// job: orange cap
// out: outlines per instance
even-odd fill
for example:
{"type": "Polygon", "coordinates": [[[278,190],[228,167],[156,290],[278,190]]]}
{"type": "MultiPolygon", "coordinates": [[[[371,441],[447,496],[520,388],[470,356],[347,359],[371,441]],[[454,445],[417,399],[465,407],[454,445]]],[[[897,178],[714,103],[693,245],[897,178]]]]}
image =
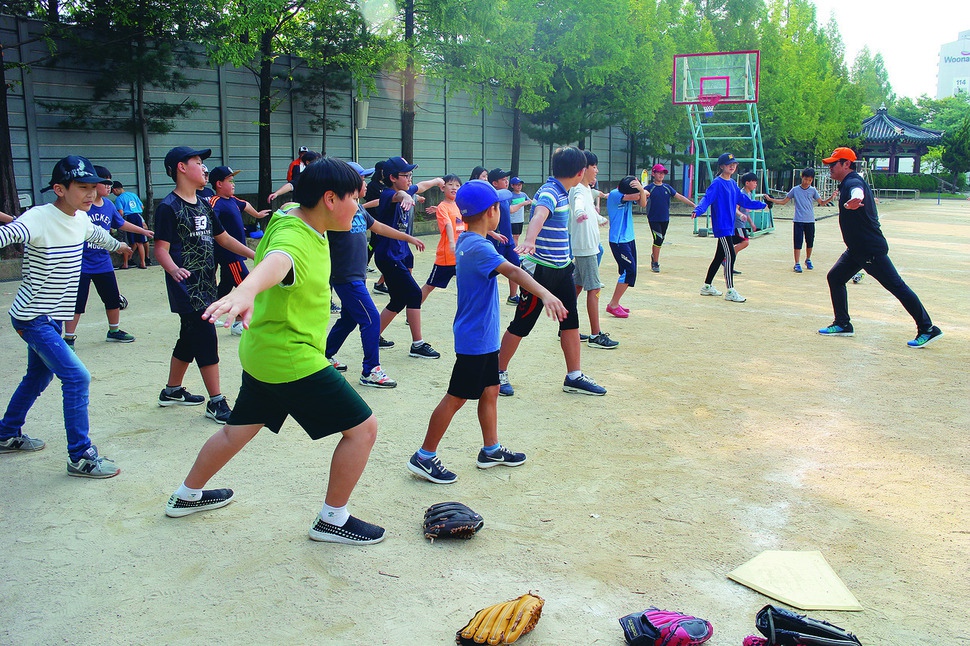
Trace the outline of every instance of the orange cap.
{"type": "Polygon", "coordinates": [[[839,160],[844,160],[852,162],[856,162],[857,158],[853,150],[847,147],[839,147],[835,149],[830,157],[823,159],[823,164],[830,164],[839,160]]]}

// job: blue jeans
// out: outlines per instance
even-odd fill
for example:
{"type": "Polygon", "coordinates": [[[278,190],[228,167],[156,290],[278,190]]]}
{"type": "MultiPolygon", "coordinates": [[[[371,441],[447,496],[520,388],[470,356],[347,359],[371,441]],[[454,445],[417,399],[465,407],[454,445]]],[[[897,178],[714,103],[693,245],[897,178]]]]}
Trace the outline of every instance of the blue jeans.
{"type": "Polygon", "coordinates": [[[354,281],[350,283],[332,285],[339,298],[341,305],[341,313],[328,334],[325,352],[328,357],[334,357],[355,327],[359,326],[364,355],[362,365],[364,375],[369,375],[372,369],[380,364],[379,354],[380,316],[364,281],[354,281]]]}
{"type": "Polygon", "coordinates": [[[13,327],[28,345],[27,371],[12,397],[0,425],[0,440],[20,436],[28,412],[36,400],[56,375],[62,382],[64,420],[67,434],[68,452],[72,461],[78,461],[86,449],[90,447],[88,410],[90,374],[78,357],[67,345],[61,337],[62,324],[46,315],[27,321],[11,318],[13,327]]]}

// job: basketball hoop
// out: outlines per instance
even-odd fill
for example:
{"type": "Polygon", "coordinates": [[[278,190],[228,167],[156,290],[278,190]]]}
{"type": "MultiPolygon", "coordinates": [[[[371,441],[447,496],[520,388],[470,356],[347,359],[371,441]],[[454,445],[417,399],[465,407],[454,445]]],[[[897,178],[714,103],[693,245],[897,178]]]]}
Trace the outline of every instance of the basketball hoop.
{"type": "Polygon", "coordinates": [[[723,98],[721,95],[700,95],[698,98],[698,104],[702,107],[703,113],[703,117],[706,119],[713,116],[715,107],[723,98]]]}

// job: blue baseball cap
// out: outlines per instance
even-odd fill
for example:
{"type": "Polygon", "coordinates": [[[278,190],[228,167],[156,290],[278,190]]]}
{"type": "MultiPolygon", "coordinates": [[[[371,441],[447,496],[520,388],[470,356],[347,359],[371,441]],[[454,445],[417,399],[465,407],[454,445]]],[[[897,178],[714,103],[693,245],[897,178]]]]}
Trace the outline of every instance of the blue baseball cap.
{"type": "Polygon", "coordinates": [[[374,168],[364,169],[361,165],[353,161],[349,161],[346,163],[350,166],[363,178],[369,177],[374,174],[375,170],[374,168]]]}
{"type": "Polygon", "coordinates": [[[718,165],[727,165],[733,163],[737,163],[737,161],[733,154],[729,153],[723,153],[718,159],[718,165]]]}
{"type": "Polygon", "coordinates": [[[510,181],[510,185],[521,184],[523,184],[523,182],[519,177],[515,176],[513,176],[510,181]]]}
{"type": "Polygon", "coordinates": [[[489,182],[482,180],[470,180],[461,186],[457,191],[455,200],[462,216],[472,216],[483,212],[502,199],[499,193],[489,182]]]}
{"type": "Polygon", "coordinates": [[[67,156],[55,164],[49,185],[40,192],[45,192],[52,189],[55,184],[63,184],[68,181],[95,184],[101,183],[111,186],[112,180],[100,176],[94,166],[87,158],[80,156],[67,156]]]}

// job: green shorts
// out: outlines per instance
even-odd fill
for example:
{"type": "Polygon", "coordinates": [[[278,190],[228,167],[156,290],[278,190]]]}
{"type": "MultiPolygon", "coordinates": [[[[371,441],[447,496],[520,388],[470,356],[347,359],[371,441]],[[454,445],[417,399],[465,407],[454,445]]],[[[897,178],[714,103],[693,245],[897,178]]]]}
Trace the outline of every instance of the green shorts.
{"type": "Polygon", "coordinates": [[[244,371],[242,375],[242,384],[228,423],[235,426],[261,424],[277,434],[288,415],[292,417],[313,440],[348,430],[362,423],[372,415],[372,411],[366,403],[337,370],[329,366],[322,370],[296,381],[277,384],[271,384],[260,381],[244,371]]]}

